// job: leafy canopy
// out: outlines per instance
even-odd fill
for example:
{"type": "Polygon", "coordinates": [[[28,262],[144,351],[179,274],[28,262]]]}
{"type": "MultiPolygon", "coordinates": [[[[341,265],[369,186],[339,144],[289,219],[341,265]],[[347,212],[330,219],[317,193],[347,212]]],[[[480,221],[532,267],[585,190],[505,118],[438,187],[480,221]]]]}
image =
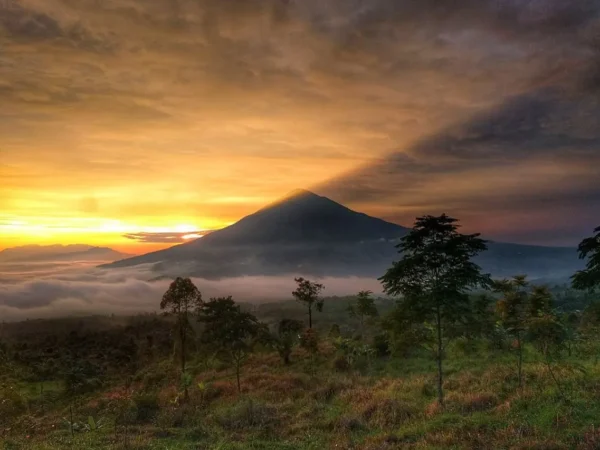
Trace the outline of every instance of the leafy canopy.
{"type": "Polygon", "coordinates": [[[170,286],[163,296],[160,305],[161,310],[167,310],[168,313],[179,315],[183,313],[186,313],[193,308],[196,309],[200,308],[202,301],[202,295],[198,289],[189,278],[185,278],[177,277],[170,285],[170,286]]]}
{"type": "Polygon", "coordinates": [[[494,282],[494,290],[502,295],[497,304],[497,312],[503,326],[511,333],[517,333],[525,330],[527,317],[530,310],[529,301],[529,292],[528,294],[529,283],[525,275],[518,275],[510,279],[506,279],[494,282]]]}
{"type": "Polygon", "coordinates": [[[361,322],[366,317],[378,317],[378,311],[373,298],[371,295],[373,293],[370,291],[360,291],[357,296],[355,302],[349,305],[348,309],[349,315],[353,318],[358,318],[361,322]]]}
{"type": "Polygon", "coordinates": [[[222,349],[230,349],[236,347],[247,347],[250,343],[248,341],[257,336],[260,330],[260,325],[256,317],[252,314],[248,312],[242,311],[240,305],[236,304],[232,297],[213,298],[202,304],[198,320],[205,325],[202,334],[202,340],[208,343],[211,343],[222,349]]]}
{"type": "Polygon", "coordinates": [[[595,235],[585,239],[579,244],[578,250],[580,259],[588,258],[586,265],[586,269],[577,272],[572,278],[573,287],[580,290],[595,290],[600,288],[600,227],[598,227],[594,230],[595,235]]]}
{"type": "Polygon", "coordinates": [[[323,311],[324,299],[320,297],[320,293],[324,288],[323,284],[315,283],[301,277],[299,278],[295,278],[297,285],[297,289],[292,294],[297,301],[307,304],[310,309],[314,305],[319,312],[323,311]]]}
{"type": "Polygon", "coordinates": [[[489,275],[481,273],[481,268],[470,260],[487,249],[486,241],[479,238],[479,234],[459,234],[456,219],[444,214],[440,216],[426,216],[417,218],[414,227],[401,241],[397,246],[403,259],[395,263],[380,279],[387,295],[402,296],[403,311],[410,314],[417,321],[431,320],[438,312],[447,319],[460,317],[468,312],[468,292],[474,288],[487,287],[490,283],[489,275]]]}

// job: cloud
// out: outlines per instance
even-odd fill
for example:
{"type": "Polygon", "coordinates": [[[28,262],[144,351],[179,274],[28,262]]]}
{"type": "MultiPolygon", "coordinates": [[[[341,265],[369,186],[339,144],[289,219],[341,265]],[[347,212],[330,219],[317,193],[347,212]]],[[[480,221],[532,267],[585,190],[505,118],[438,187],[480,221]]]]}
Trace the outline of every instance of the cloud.
{"type": "Polygon", "coordinates": [[[595,99],[579,92],[565,93],[557,89],[546,88],[509,98],[501,105],[424,139],[405,149],[392,153],[378,161],[323,184],[319,190],[343,202],[359,205],[378,201],[384,217],[409,224],[416,215],[446,212],[465,218],[470,230],[479,226],[487,233],[499,238],[516,239],[527,242],[569,244],[577,241],[588,232],[592,224],[600,221],[600,214],[595,206],[600,200],[600,189],[597,180],[600,175],[600,110],[595,99]]]}
{"type": "MultiPolygon", "coordinates": [[[[438,182],[443,193],[473,177],[478,164],[485,169],[474,188],[461,190],[467,217],[477,213],[479,184],[492,168],[537,174],[558,152],[575,154],[566,164],[573,177],[592,177],[591,166],[575,158],[578,153],[592,154],[596,139],[577,119],[591,114],[598,89],[600,7],[596,0],[460,0],[449,3],[436,0],[143,0],[25,0],[5,3],[0,16],[0,81],[2,154],[0,206],[7,215],[41,220],[81,215],[154,225],[168,215],[170,223],[194,223],[200,228],[218,228],[256,210],[255,202],[213,202],[214,198],[265,198],[265,203],[298,186],[318,186],[364,168],[366,173],[384,159],[412,170],[394,171],[415,187],[423,185],[417,174],[447,172],[438,182]],[[547,125],[526,121],[526,113],[538,118],[549,107],[553,136],[538,128],[547,125]],[[515,114],[524,128],[511,132],[510,114],[515,114]],[[513,146],[528,154],[519,160],[511,150],[513,146]]],[[[376,196],[387,193],[362,181],[361,209],[368,213],[402,218],[413,213],[376,196]]],[[[552,182],[545,191],[551,196],[574,191],[567,178],[540,178],[538,184],[552,182]]],[[[437,191],[427,189],[413,200],[424,207],[437,203],[437,191]]],[[[511,198],[521,182],[501,186],[511,198]]],[[[498,213],[491,222],[505,221],[506,212],[498,213]]],[[[583,220],[577,227],[593,226],[583,220]]]]}
{"type": "Polygon", "coordinates": [[[125,238],[139,242],[150,243],[179,243],[188,241],[191,239],[196,239],[204,236],[210,233],[210,230],[203,230],[201,231],[179,232],[146,232],[130,233],[123,235],[125,238]]]}
{"type": "MultiPolygon", "coordinates": [[[[163,293],[167,290],[171,280],[147,281],[156,275],[150,271],[150,267],[139,266],[131,269],[115,270],[102,270],[83,267],[57,271],[33,278],[16,278],[0,283],[0,316],[2,320],[11,321],[47,317],[57,317],[78,314],[132,314],[156,311],[163,293]]],[[[287,277],[240,277],[218,281],[193,278],[194,282],[202,292],[205,298],[232,295],[236,300],[253,302],[291,299],[291,293],[295,287],[293,276],[287,277]]],[[[347,295],[367,288],[380,293],[380,285],[376,280],[357,278],[324,278],[320,281],[325,284],[327,295],[347,295]]]]}

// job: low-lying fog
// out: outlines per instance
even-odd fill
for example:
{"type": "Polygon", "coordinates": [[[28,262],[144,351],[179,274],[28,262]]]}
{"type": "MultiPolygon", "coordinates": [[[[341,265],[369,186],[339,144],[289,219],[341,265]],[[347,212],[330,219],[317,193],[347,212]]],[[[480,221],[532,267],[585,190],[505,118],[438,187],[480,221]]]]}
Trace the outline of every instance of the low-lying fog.
{"type": "MultiPolygon", "coordinates": [[[[132,314],[157,310],[163,293],[167,290],[170,279],[151,281],[157,274],[150,271],[149,265],[126,269],[99,269],[95,267],[98,263],[80,262],[75,263],[55,262],[26,264],[0,264],[0,321],[18,321],[28,319],[96,314],[132,314]]],[[[205,298],[232,295],[236,301],[256,302],[292,299],[291,293],[295,288],[294,277],[302,274],[291,274],[287,276],[277,276],[243,277],[218,280],[193,279],[205,298]]],[[[353,294],[361,290],[370,290],[381,293],[381,286],[376,279],[355,277],[343,278],[324,277],[317,280],[325,285],[324,296],[353,294]]]]}

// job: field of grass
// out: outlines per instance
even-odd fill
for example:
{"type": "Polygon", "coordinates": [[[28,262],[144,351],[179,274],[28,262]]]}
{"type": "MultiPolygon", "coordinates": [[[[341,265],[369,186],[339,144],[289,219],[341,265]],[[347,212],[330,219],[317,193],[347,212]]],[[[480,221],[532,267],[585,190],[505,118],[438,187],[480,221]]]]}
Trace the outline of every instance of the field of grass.
{"type": "Polygon", "coordinates": [[[242,392],[238,394],[233,371],[219,362],[198,357],[191,365],[190,400],[183,401],[181,383],[176,364],[169,358],[155,361],[140,368],[128,381],[114,376],[95,391],[75,397],[61,395],[61,381],[46,382],[42,399],[38,383],[18,383],[12,396],[6,392],[14,387],[3,381],[3,402],[0,411],[11,415],[0,418],[0,439],[4,449],[237,449],[593,449],[600,448],[600,369],[592,360],[568,358],[552,367],[555,379],[531,348],[526,355],[524,388],[518,389],[515,355],[509,352],[493,352],[481,346],[468,352],[456,344],[449,349],[446,362],[446,407],[443,411],[436,400],[434,361],[425,356],[406,358],[380,358],[358,369],[335,370],[336,349],[326,341],[313,361],[303,349],[295,349],[292,366],[284,366],[276,353],[255,353],[242,370],[242,392]]]}

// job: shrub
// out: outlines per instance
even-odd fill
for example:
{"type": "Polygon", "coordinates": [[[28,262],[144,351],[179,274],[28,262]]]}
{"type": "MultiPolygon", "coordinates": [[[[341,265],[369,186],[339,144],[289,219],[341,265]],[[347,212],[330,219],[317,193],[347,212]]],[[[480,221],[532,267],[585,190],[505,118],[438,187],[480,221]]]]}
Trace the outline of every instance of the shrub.
{"type": "Polygon", "coordinates": [[[145,423],[149,422],[156,417],[160,409],[157,394],[145,393],[135,395],[133,399],[135,405],[136,411],[136,421],[141,423],[145,423]]]}
{"type": "Polygon", "coordinates": [[[368,403],[362,412],[362,417],[369,423],[380,428],[387,428],[397,426],[407,421],[416,415],[417,410],[411,406],[394,399],[387,398],[382,400],[376,399],[368,403]]]}
{"type": "Polygon", "coordinates": [[[14,418],[20,415],[26,411],[27,407],[25,400],[17,390],[12,387],[7,387],[0,389],[0,424],[7,423],[12,418],[14,418]]]}
{"type": "Polygon", "coordinates": [[[217,423],[226,430],[242,430],[246,428],[262,428],[274,426],[278,423],[277,410],[273,407],[264,403],[249,399],[236,404],[232,407],[224,411],[216,416],[217,423]]]}
{"type": "Polygon", "coordinates": [[[346,357],[342,356],[337,356],[333,361],[333,367],[336,371],[341,372],[346,372],[350,369],[350,365],[346,357]]]}
{"type": "Polygon", "coordinates": [[[365,424],[361,420],[360,418],[354,417],[341,417],[335,425],[335,429],[340,431],[349,432],[354,432],[359,431],[365,428],[365,424]]]}
{"type": "Polygon", "coordinates": [[[494,394],[482,392],[484,393],[471,393],[467,394],[449,393],[447,397],[447,403],[450,408],[465,413],[484,411],[492,408],[498,405],[499,401],[497,396],[494,394]]]}
{"type": "Polygon", "coordinates": [[[338,380],[330,381],[322,387],[317,389],[313,394],[313,398],[318,401],[324,401],[326,402],[332,400],[336,395],[344,390],[349,387],[347,383],[344,383],[338,380]]]}
{"type": "Polygon", "coordinates": [[[391,352],[389,343],[389,339],[387,334],[379,334],[374,336],[372,346],[374,350],[377,357],[385,357],[389,356],[391,352]]]}

